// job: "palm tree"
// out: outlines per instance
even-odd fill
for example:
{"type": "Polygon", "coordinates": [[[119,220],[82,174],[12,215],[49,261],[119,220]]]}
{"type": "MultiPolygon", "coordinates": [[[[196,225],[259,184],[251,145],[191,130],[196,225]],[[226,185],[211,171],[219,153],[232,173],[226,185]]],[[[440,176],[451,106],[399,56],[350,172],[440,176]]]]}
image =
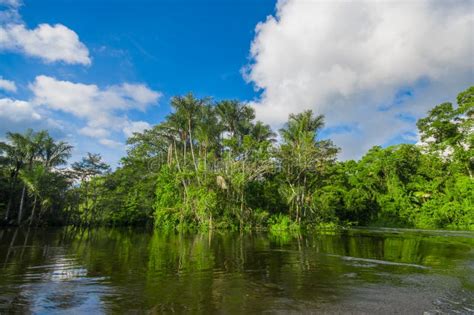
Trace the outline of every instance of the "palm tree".
{"type": "Polygon", "coordinates": [[[26,160],[26,154],[25,150],[26,144],[26,140],[24,136],[18,133],[14,133],[8,132],[6,138],[7,136],[8,143],[0,142],[0,149],[4,152],[5,156],[4,155],[5,164],[9,165],[10,170],[9,193],[9,198],[7,204],[4,220],[7,221],[9,217],[10,210],[12,205],[15,188],[19,172],[24,165],[26,160]]]}
{"type": "MultiPolygon", "coordinates": [[[[36,159],[38,159],[41,155],[44,143],[49,136],[47,131],[40,131],[36,133],[29,128],[23,137],[23,149],[25,154],[27,170],[31,170],[36,159]]],[[[18,225],[22,224],[21,223],[22,217],[24,204],[26,189],[25,183],[22,190],[19,209],[18,214],[18,225]]]]}
{"type": "Polygon", "coordinates": [[[201,156],[203,156],[204,164],[204,168],[207,172],[207,163],[208,153],[211,152],[217,153],[219,148],[219,143],[220,127],[216,116],[214,107],[210,105],[207,105],[202,108],[202,113],[200,121],[198,122],[196,136],[199,142],[200,148],[199,152],[201,156]]]}
{"type": "Polygon", "coordinates": [[[298,114],[291,114],[285,128],[281,129],[280,132],[285,141],[292,142],[298,142],[301,138],[306,136],[310,136],[313,141],[315,140],[317,135],[317,131],[321,129],[324,125],[324,116],[320,115],[318,116],[314,116],[312,110],[308,110],[298,114]]]}
{"type": "Polygon", "coordinates": [[[41,158],[46,168],[49,168],[60,165],[65,164],[67,160],[71,155],[71,151],[73,147],[67,143],[62,141],[56,143],[53,138],[47,135],[45,139],[42,144],[42,149],[40,152],[41,158]]]}
{"type": "Polygon", "coordinates": [[[197,163],[194,151],[194,147],[193,130],[196,126],[202,115],[204,106],[208,104],[209,100],[208,98],[202,99],[197,99],[190,93],[183,97],[179,96],[175,97],[171,100],[171,104],[175,111],[169,118],[170,120],[178,130],[181,130],[183,134],[182,139],[184,147],[184,151],[183,155],[185,160],[187,143],[189,142],[193,163],[196,173],[198,172],[197,163]]]}
{"type": "Polygon", "coordinates": [[[25,169],[21,170],[19,175],[21,180],[27,188],[29,195],[34,198],[33,201],[33,206],[29,220],[29,225],[31,225],[34,219],[35,213],[36,208],[38,200],[40,201],[40,211],[41,213],[42,195],[43,186],[47,185],[46,180],[47,175],[47,171],[46,167],[40,164],[36,164],[30,169],[25,169]]]}
{"type": "Polygon", "coordinates": [[[231,156],[239,152],[239,149],[242,145],[243,137],[249,134],[253,126],[252,121],[255,117],[255,112],[252,108],[237,101],[229,101],[225,100],[220,102],[216,105],[216,113],[222,128],[221,133],[221,139],[223,140],[224,136],[224,132],[228,132],[229,137],[226,145],[230,150],[231,156]]]}
{"type": "Polygon", "coordinates": [[[225,100],[220,102],[216,105],[216,113],[224,130],[230,132],[232,138],[233,137],[239,134],[242,135],[248,133],[251,128],[251,122],[255,117],[255,112],[251,107],[244,105],[237,101],[229,101],[225,100]]]}
{"type": "Polygon", "coordinates": [[[295,115],[291,114],[287,123],[284,128],[280,130],[283,142],[279,149],[278,155],[284,175],[284,182],[281,187],[281,192],[286,198],[290,211],[294,212],[296,221],[300,221],[302,216],[306,216],[307,210],[313,211],[310,192],[313,192],[318,181],[318,176],[320,165],[324,164],[323,161],[332,162],[335,158],[338,150],[329,140],[317,141],[317,133],[324,125],[324,120],[322,115],[314,116],[312,111],[309,110],[295,115]]]}
{"type": "Polygon", "coordinates": [[[35,132],[29,128],[24,134],[7,132],[7,143],[0,143],[0,148],[4,153],[4,159],[9,166],[10,170],[9,199],[6,210],[5,216],[5,220],[9,219],[10,212],[15,191],[15,186],[21,171],[23,171],[22,177],[23,189],[22,187],[18,213],[18,224],[21,224],[24,208],[26,191],[31,189],[31,184],[28,188],[28,182],[23,179],[29,178],[26,174],[33,174],[37,163],[41,163],[46,169],[50,169],[55,166],[65,163],[70,154],[72,146],[64,142],[60,142],[56,143],[52,137],[50,137],[47,131],[35,132]]]}
{"type": "Polygon", "coordinates": [[[272,131],[270,126],[265,124],[260,121],[257,121],[257,122],[252,128],[250,132],[251,137],[258,142],[268,141],[272,143],[273,143],[277,140],[275,140],[276,134],[272,131]]]}

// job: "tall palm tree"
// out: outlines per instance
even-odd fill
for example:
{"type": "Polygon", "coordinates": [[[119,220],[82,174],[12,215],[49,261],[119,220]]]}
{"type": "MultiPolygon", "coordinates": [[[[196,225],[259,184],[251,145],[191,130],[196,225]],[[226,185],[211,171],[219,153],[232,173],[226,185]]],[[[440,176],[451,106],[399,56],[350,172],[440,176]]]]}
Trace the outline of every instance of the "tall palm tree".
{"type": "MultiPolygon", "coordinates": [[[[41,206],[43,197],[42,194],[44,185],[47,185],[46,180],[47,175],[47,171],[46,167],[41,164],[36,164],[30,169],[25,169],[21,170],[19,176],[22,181],[27,188],[29,194],[33,199],[33,206],[29,220],[29,225],[31,225],[34,219],[37,202],[40,201],[40,208],[41,206]]],[[[41,212],[41,207],[39,211],[41,212]]]]}
{"type": "Polygon", "coordinates": [[[26,141],[25,137],[21,134],[8,132],[6,136],[8,143],[0,142],[0,146],[5,155],[4,158],[6,164],[9,165],[10,171],[9,196],[5,213],[4,220],[7,221],[9,217],[9,215],[11,208],[16,185],[19,172],[24,165],[26,161],[26,141]]]}
{"type": "MultiPolygon", "coordinates": [[[[32,171],[35,163],[40,162],[48,169],[55,166],[65,163],[70,154],[72,146],[64,142],[60,142],[56,143],[52,137],[50,137],[47,131],[35,132],[29,128],[24,134],[7,132],[7,143],[0,143],[0,147],[4,152],[6,161],[9,165],[11,170],[9,190],[10,190],[9,197],[5,214],[5,220],[9,219],[10,212],[15,191],[14,187],[21,171],[30,172],[32,171]]],[[[18,224],[20,224],[22,219],[27,185],[23,180],[23,185],[20,200],[18,214],[18,224]]]]}
{"type": "Polygon", "coordinates": [[[53,138],[47,135],[42,144],[42,150],[40,150],[40,155],[45,167],[49,168],[65,164],[70,156],[71,155],[71,151],[73,147],[67,143],[62,141],[56,143],[53,138]]]}
{"type": "Polygon", "coordinates": [[[244,105],[237,101],[230,101],[226,100],[219,102],[216,106],[216,113],[222,127],[222,132],[228,132],[231,139],[234,139],[236,142],[233,149],[231,150],[235,151],[242,143],[243,136],[248,134],[252,128],[252,121],[255,117],[255,111],[250,106],[244,105]]]}
{"type": "Polygon", "coordinates": [[[280,132],[285,140],[291,142],[297,142],[303,135],[310,136],[314,142],[317,135],[317,131],[324,126],[324,116],[321,115],[315,116],[311,110],[308,110],[298,114],[291,114],[285,128],[281,129],[280,132]]]}
{"type": "Polygon", "coordinates": [[[257,121],[257,122],[252,128],[250,132],[251,137],[258,142],[268,141],[272,143],[276,141],[275,139],[276,135],[272,130],[270,126],[265,124],[260,121],[257,121]]]}
{"type": "Polygon", "coordinates": [[[306,215],[308,211],[313,211],[310,194],[314,189],[318,179],[319,166],[323,160],[332,161],[337,153],[337,149],[329,140],[317,141],[317,133],[324,125],[323,115],[315,116],[311,110],[298,114],[291,114],[287,123],[284,128],[279,131],[283,141],[278,153],[281,163],[281,167],[284,174],[285,181],[281,187],[281,193],[286,197],[288,206],[295,216],[296,221],[300,221],[302,216],[306,215]]]}
{"type": "Polygon", "coordinates": [[[171,105],[176,111],[169,117],[171,122],[175,125],[175,127],[184,133],[182,139],[184,146],[184,159],[185,159],[187,143],[189,142],[193,163],[196,173],[198,169],[194,149],[194,145],[193,132],[202,114],[204,106],[209,102],[209,98],[201,99],[195,98],[193,94],[190,93],[183,97],[179,96],[175,97],[171,100],[171,105]]]}
{"type": "Polygon", "coordinates": [[[200,153],[203,157],[204,163],[204,169],[207,170],[207,157],[209,152],[217,153],[219,149],[219,145],[220,127],[216,116],[214,107],[210,105],[207,105],[202,108],[202,113],[200,121],[199,120],[196,133],[196,137],[199,142],[200,148],[200,153]]]}
{"type": "MultiPolygon", "coordinates": [[[[28,170],[31,170],[36,159],[40,158],[42,151],[44,143],[49,136],[47,131],[40,131],[36,133],[29,128],[23,137],[23,141],[24,145],[23,148],[25,155],[26,161],[26,165],[25,165],[28,170]]],[[[18,214],[18,224],[20,225],[21,223],[24,205],[25,196],[26,190],[26,184],[24,184],[23,187],[20,200],[20,204],[18,214]]]]}
{"type": "MultiPolygon", "coordinates": [[[[32,150],[31,141],[34,136],[33,130],[28,129],[25,134],[7,132],[7,137],[8,143],[3,143],[2,145],[10,161],[11,169],[10,194],[5,215],[5,220],[8,220],[13,200],[14,190],[20,170],[26,166],[31,160],[31,152],[32,150]]],[[[21,212],[23,208],[23,201],[26,187],[24,185],[22,192],[19,211],[21,212]]]]}

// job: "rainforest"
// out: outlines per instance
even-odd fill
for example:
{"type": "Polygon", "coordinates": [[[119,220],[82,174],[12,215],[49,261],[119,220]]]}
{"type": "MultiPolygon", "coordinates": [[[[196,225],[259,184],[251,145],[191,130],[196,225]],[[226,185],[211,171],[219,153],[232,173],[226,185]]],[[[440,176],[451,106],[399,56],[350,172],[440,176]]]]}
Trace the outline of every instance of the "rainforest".
{"type": "Polygon", "coordinates": [[[123,226],[152,225],[159,230],[268,230],[274,232],[361,226],[474,230],[474,86],[458,94],[457,104],[443,103],[433,107],[425,116],[417,121],[419,139],[416,144],[400,144],[386,147],[374,146],[359,160],[339,161],[338,156],[339,149],[331,140],[320,137],[325,117],[309,110],[290,115],[285,125],[278,131],[255,119],[254,108],[234,100],[214,101],[210,98],[197,98],[191,94],[171,98],[171,111],[162,122],[140,133],[134,133],[127,141],[127,153],[113,171],[97,153],[89,153],[80,160],[70,163],[72,145],[52,138],[46,130],[28,130],[23,133],[7,133],[0,145],[0,212],[2,224],[25,226],[53,225],[94,226],[123,226]]]}

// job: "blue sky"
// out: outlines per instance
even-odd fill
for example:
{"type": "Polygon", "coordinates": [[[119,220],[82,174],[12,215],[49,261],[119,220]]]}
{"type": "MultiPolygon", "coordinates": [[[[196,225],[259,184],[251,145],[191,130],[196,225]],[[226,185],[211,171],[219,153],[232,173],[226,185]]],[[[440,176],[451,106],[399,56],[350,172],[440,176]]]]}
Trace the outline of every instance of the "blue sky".
{"type": "MultiPolygon", "coordinates": [[[[41,23],[63,24],[76,32],[89,49],[92,59],[92,65],[88,67],[46,66],[35,64],[36,69],[25,69],[25,58],[15,58],[8,66],[2,61],[2,71],[18,73],[18,69],[24,69],[27,80],[39,72],[58,75],[78,81],[102,85],[119,84],[123,82],[146,82],[149,87],[163,92],[166,96],[185,93],[191,91],[199,95],[209,95],[228,98],[252,98],[254,94],[252,87],[243,80],[239,70],[246,64],[250,46],[256,24],[274,11],[275,2],[268,0],[251,1],[243,0],[205,1],[183,0],[153,1],[149,0],[129,1],[26,1],[21,10],[21,14],[26,23],[32,28],[41,23]]],[[[168,110],[163,105],[163,112],[168,110]]]]}
{"type": "Polygon", "coordinates": [[[390,5],[361,0],[355,5],[337,1],[205,0],[176,0],[172,1],[130,0],[38,1],[0,0],[0,137],[8,130],[21,131],[27,128],[48,128],[54,136],[75,144],[74,160],[89,151],[99,152],[114,166],[124,153],[126,137],[133,131],[138,131],[160,121],[170,110],[168,103],[170,97],[191,91],[198,96],[238,99],[255,107],[258,118],[277,128],[283,124],[289,113],[309,109],[326,115],[327,126],[322,135],[331,138],[343,148],[341,159],[356,158],[373,145],[417,141],[415,122],[431,107],[443,101],[455,100],[456,94],[473,83],[472,46],[473,13],[471,1],[454,1],[449,7],[438,1],[423,1],[390,5]],[[436,44],[429,38],[438,38],[436,44]]]}
{"type": "MultiPolygon", "coordinates": [[[[24,100],[32,97],[29,85],[39,74],[77,83],[94,84],[101,88],[126,82],[144,84],[149,88],[162,94],[158,102],[149,106],[145,111],[131,109],[126,115],[132,120],[158,123],[169,111],[168,101],[171,96],[192,92],[199,96],[211,96],[217,99],[232,98],[245,100],[254,98],[256,94],[252,86],[242,79],[241,68],[248,63],[249,50],[256,24],[274,11],[274,1],[264,0],[256,2],[231,0],[198,2],[189,0],[167,1],[32,1],[25,0],[18,9],[22,21],[30,30],[45,22],[51,25],[61,24],[74,31],[88,49],[91,61],[91,65],[71,64],[60,61],[46,63],[39,58],[27,56],[16,51],[2,51],[0,57],[0,75],[5,79],[14,81],[18,89],[13,97],[24,100]]],[[[76,156],[88,150],[100,150],[109,161],[115,162],[123,152],[121,148],[103,148],[87,137],[74,134],[70,135],[76,146],[76,156]]],[[[60,111],[50,111],[47,116],[81,127],[81,119],[60,111]]],[[[7,127],[21,131],[32,122],[24,121],[16,124],[6,123],[0,131],[3,135],[7,127]]],[[[55,136],[62,137],[74,132],[66,128],[51,131],[55,136]]],[[[114,141],[125,141],[126,135],[115,134],[114,141]]],[[[4,10],[11,9],[4,5],[4,10]]]]}

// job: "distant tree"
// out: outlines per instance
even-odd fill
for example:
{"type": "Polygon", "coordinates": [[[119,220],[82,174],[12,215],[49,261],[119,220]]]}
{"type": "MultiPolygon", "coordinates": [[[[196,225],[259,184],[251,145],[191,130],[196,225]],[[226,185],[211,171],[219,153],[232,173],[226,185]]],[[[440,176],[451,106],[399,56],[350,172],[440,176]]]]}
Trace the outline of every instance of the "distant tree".
{"type": "Polygon", "coordinates": [[[82,160],[78,162],[73,162],[72,167],[73,173],[76,178],[80,180],[80,182],[84,189],[83,192],[84,204],[84,220],[86,223],[90,223],[89,215],[91,212],[95,215],[95,211],[97,194],[95,190],[96,186],[93,185],[94,190],[91,195],[90,184],[94,177],[106,173],[110,171],[110,166],[103,161],[100,154],[87,153],[87,156],[82,158],[82,160]]]}

